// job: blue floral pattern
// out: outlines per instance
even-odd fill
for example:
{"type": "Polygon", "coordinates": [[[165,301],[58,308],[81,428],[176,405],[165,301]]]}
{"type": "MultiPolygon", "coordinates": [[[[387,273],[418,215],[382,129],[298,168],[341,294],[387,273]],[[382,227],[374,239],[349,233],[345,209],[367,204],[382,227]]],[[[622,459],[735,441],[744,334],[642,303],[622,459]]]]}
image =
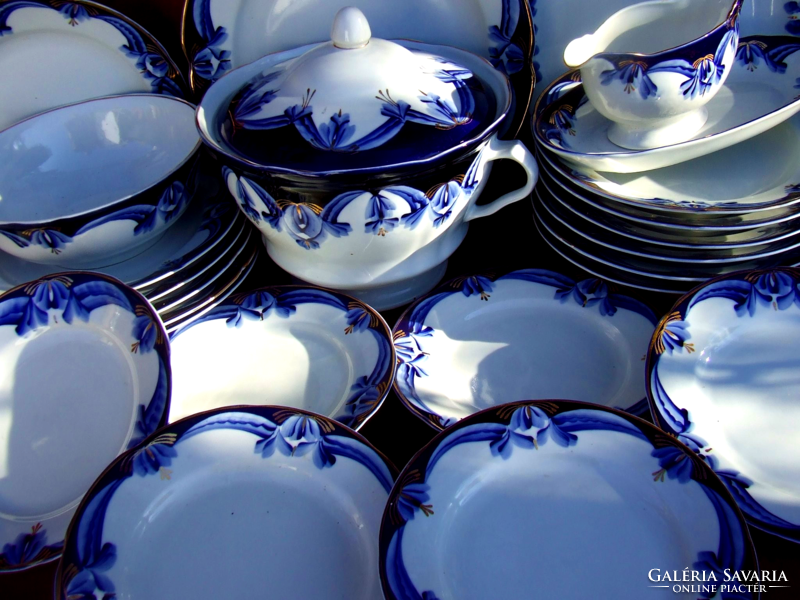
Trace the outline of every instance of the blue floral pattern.
{"type": "Polygon", "coordinates": [[[175,181],[164,189],[157,203],[152,205],[148,204],[127,207],[102,216],[82,226],[71,236],[56,229],[42,228],[29,229],[18,231],[0,228],[0,234],[14,242],[20,248],[35,246],[49,248],[53,254],[59,254],[78,237],[105,224],[118,221],[133,221],[135,225],[132,232],[134,237],[151,232],[159,225],[165,225],[182,214],[188,205],[189,196],[183,183],[175,181]]]}
{"type": "Polygon", "coordinates": [[[219,78],[232,67],[230,58],[231,52],[223,47],[228,39],[228,34],[225,27],[215,27],[210,13],[210,0],[196,0],[192,7],[192,15],[195,28],[203,42],[204,46],[196,52],[191,60],[191,67],[194,75],[202,80],[212,82],[219,78]]]}
{"type": "Polygon", "coordinates": [[[475,109],[475,98],[465,82],[473,77],[472,72],[458,64],[442,63],[433,75],[440,81],[453,87],[449,99],[420,90],[418,98],[426,110],[416,110],[405,100],[392,98],[390,90],[375,90],[376,110],[386,120],[371,132],[360,131],[344,109],[333,110],[328,120],[317,124],[314,119],[313,100],[317,90],[308,89],[298,104],[279,111],[271,110],[270,104],[277,96],[283,69],[260,75],[245,88],[242,93],[232,104],[231,119],[234,129],[271,130],[293,125],[303,138],[314,147],[321,150],[352,153],[371,149],[382,145],[397,135],[408,121],[444,130],[470,123],[475,109]]]}
{"type": "Polygon", "coordinates": [[[263,223],[276,233],[286,232],[300,247],[315,251],[329,237],[347,237],[353,230],[352,224],[338,220],[343,210],[355,202],[365,202],[363,232],[382,237],[399,227],[413,230],[421,224],[425,215],[434,228],[440,227],[450,219],[457,205],[465,205],[478,184],[481,161],[479,156],[472,163],[464,175],[460,175],[447,182],[434,186],[426,192],[406,186],[391,186],[374,191],[360,190],[345,192],[334,197],[324,208],[312,203],[277,200],[263,187],[245,175],[237,176],[235,172],[226,166],[222,167],[222,174],[230,192],[247,218],[257,226],[263,223]]]}
{"type": "Polygon", "coordinates": [[[34,563],[45,561],[59,554],[63,546],[63,542],[47,545],[47,533],[41,523],[36,523],[31,529],[30,533],[20,533],[13,542],[4,544],[0,556],[0,572],[6,568],[13,569],[19,569],[34,563]]]}
{"type": "Polygon", "coordinates": [[[519,21],[521,8],[519,0],[502,0],[502,15],[500,25],[489,26],[489,39],[491,43],[489,50],[490,61],[495,68],[507,75],[517,73],[523,68],[526,58],[521,48],[511,41],[515,32],[519,21]]]}
{"type": "Polygon", "coordinates": [[[242,328],[247,321],[261,321],[273,315],[278,318],[289,319],[296,313],[298,306],[309,304],[330,306],[342,312],[346,326],[342,328],[342,335],[370,335],[378,345],[374,365],[369,373],[358,376],[352,385],[343,408],[335,417],[336,421],[357,429],[377,410],[387,393],[394,376],[394,359],[391,341],[385,325],[379,315],[361,303],[339,294],[315,288],[290,287],[264,288],[244,294],[236,295],[207,313],[171,334],[172,340],[193,327],[209,321],[224,320],[229,328],[242,328]]]}
{"type": "MultiPolygon", "coordinates": [[[[747,492],[752,483],[746,476],[734,470],[720,467],[707,443],[696,435],[689,411],[676,405],[664,387],[659,374],[660,357],[677,353],[694,353],[696,348],[691,341],[691,324],[684,317],[692,308],[710,299],[723,298],[733,301],[731,307],[737,318],[752,318],[761,310],[783,311],[800,306],[800,277],[791,269],[777,269],[753,271],[742,277],[735,276],[722,278],[704,286],[679,308],[663,319],[656,331],[648,358],[648,396],[656,414],[667,430],[675,435],[695,452],[696,457],[707,463],[723,481],[736,500],[745,516],[761,527],[791,539],[800,539],[800,524],[793,524],[769,512],[747,492]]],[[[678,464],[670,459],[669,451],[665,449],[661,454],[663,472],[659,471],[653,476],[686,477],[681,474],[692,466],[678,464]]]]}
{"type": "Polygon", "coordinates": [[[463,444],[487,444],[488,455],[495,459],[508,460],[516,447],[523,451],[537,450],[550,441],[565,450],[580,443],[579,433],[587,431],[612,431],[635,437],[654,446],[651,454],[660,468],[655,474],[654,482],[662,482],[667,478],[683,485],[694,482],[702,488],[714,509],[720,525],[720,540],[716,552],[704,551],[699,553],[696,568],[703,570],[717,568],[734,570],[742,567],[748,557],[744,529],[731,505],[707,483],[708,475],[702,471],[702,461],[672,438],[650,426],[646,429],[617,414],[580,404],[576,407],[566,403],[544,401],[535,403],[515,402],[498,408],[457,427],[434,446],[414,458],[391,495],[381,534],[382,544],[382,573],[393,598],[400,600],[417,600],[437,597],[430,589],[419,593],[403,560],[403,535],[407,525],[418,520],[420,516],[435,519],[435,508],[431,501],[430,477],[439,461],[455,448],[463,444]]]}
{"type": "Polygon", "coordinates": [[[597,279],[589,279],[578,282],[558,273],[539,269],[527,269],[511,272],[501,276],[476,275],[457,278],[439,287],[411,308],[410,312],[402,318],[395,327],[394,342],[397,359],[397,369],[395,385],[401,399],[412,411],[439,428],[446,427],[457,421],[437,414],[428,408],[416,390],[416,379],[428,377],[424,366],[430,354],[424,350],[427,345],[425,339],[435,335],[436,329],[424,324],[430,312],[438,303],[458,292],[467,298],[475,297],[480,301],[489,301],[498,281],[519,280],[554,288],[553,299],[563,303],[572,301],[587,309],[596,309],[603,317],[613,317],[620,308],[638,313],[655,325],[657,320],[653,312],[638,301],[612,292],[607,283],[597,279]]]}
{"type": "Polygon", "coordinates": [[[85,5],[79,2],[58,2],[48,3],[25,0],[26,1],[8,2],[0,7],[0,36],[12,34],[12,28],[8,26],[8,19],[15,10],[26,8],[45,8],[61,13],[70,26],[77,29],[81,24],[92,20],[105,22],[115,28],[126,40],[119,50],[134,61],[143,78],[150,83],[152,93],[183,98],[185,95],[178,82],[179,74],[177,70],[153,43],[148,44],[144,39],[141,31],[126,20],[108,13],[99,5],[85,5]]]}
{"type": "Polygon", "coordinates": [[[237,412],[221,410],[210,416],[198,416],[172,426],[150,440],[144,447],[133,450],[116,461],[88,497],[85,505],[75,519],[74,534],[66,551],[57,588],[58,597],[64,600],[110,600],[116,596],[115,583],[107,573],[116,565],[117,547],[113,542],[105,540],[103,530],[108,509],[117,490],[132,477],[152,477],[158,473],[167,486],[173,472],[167,468],[180,456],[180,442],[211,430],[239,430],[254,436],[254,452],[267,460],[277,453],[300,460],[308,455],[317,469],[332,469],[340,457],[357,462],[372,474],[387,493],[392,489],[393,474],[381,457],[351,433],[327,419],[285,409],[255,408],[237,412]]]}

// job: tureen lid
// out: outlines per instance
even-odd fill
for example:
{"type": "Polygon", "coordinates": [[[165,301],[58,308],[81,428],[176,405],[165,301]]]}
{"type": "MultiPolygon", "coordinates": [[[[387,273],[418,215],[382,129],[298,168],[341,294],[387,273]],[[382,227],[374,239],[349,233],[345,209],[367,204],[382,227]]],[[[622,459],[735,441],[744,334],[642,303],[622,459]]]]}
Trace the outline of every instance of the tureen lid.
{"type": "Polygon", "coordinates": [[[228,120],[223,126],[230,145],[256,162],[276,162],[276,156],[288,159],[294,166],[315,170],[319,164],[332,161],[339,164],[392,162],[398,153],[430,152],[434,154],[467,139],[496,118],[495,96],[470,69],[439,56],[405,47],[401,44],[372,37],[367,19],[359,9],[347,6],[338,12],[332,25],[330,42],[319,45],[298,57],[274,65],[249,81],[233,98],[228,108],[228,120]]]}

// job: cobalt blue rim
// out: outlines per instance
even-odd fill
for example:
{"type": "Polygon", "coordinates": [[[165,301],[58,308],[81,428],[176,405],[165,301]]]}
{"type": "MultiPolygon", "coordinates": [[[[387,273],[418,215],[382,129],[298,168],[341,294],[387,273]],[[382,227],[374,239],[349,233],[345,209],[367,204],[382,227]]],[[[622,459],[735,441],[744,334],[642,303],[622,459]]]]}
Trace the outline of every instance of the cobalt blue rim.
{"type": "MultiPolygon", "coordinates": [[[[213,153],[219,154],[233,167],[261,177],[270,177],[319,186],[325,184],[350,184],[354,176],[370,176],[386,181],[414,176],[421,176],[440,168],[446,168],[469,157],[480,150],[499,129],[510,111],[513,98],[511,83],[507,75],[497,72],[488,60],[451,46],[425,44],[409,40],[391,40],[411,50],[431,51],[443,48],[447,50],[446,58],[454,60],[453,55],[468,56],[471,60],[480,62],[488,75],[502,78],[504,98],[497,98],[496,118],[489,120],[467,138],[434,155],[419,159],[412,159],[372,166],[329,170],[312,170],[298,169],[272,164],[262,164],[248,158],[226,142],[218,140],[223,123],[221,106],[216,115],[202,105],[208,101],[208,94],[201,100],[196,113],[196,123],[202,139],[213,153]]],[[[226,73],[223,77],[229,77],[233,74],[252,67],[257,64],[266,68],[295,58],[320,44],[310,44],[299,48],[270,54],[248,65],[241,66],[226,73]]],[[[238,88],[224,100],[226,110],[231,99],[239,93],[238,88]]],[[[480,72],[477,77],[482,84],[486,79],[480,72]]],[[[362,180],[354,185],[364,185],[362,180]]],[[[252,77],[242,83],[252,81],[252,77]]]]}
{"type": "Polygon", "coordinates": [[[285,454],[287,442],[304,439],[297,431],[314,438],[314,464],[320,469],[332,467],[338,456],[355,460],[368,469],[388,492],[399,472],[389,459],[360,434],[335,421],[304,410],[278,406],[233,406],[192,415],[160,429],[112,462],[83,498],[72,519],[65,538],[64,552],[59,563],[55,581],[56,597],[62,600],[78,597],[92,598],[95,590],[100,586],[107,599],[114,598],[113,584],[103,573],[113,565],[116,558],[114,543],[102,542],[103,519],[114,493],[121,483],[135,476],[144,477],[161,472],[177,454],[175,448],[185,436],[211,429],[230,428],[254,433],[261,437],[255,448],[273,446],[285,454]],[[367,448],[383,464],[377,464],[367,453],[359,452],[356,446],[339,443],[332,437],[346,439],[367,448]],[[82,529],[82,521],[90,508],[92,512],[90,522],[82,529]],[[388,473],[388,478],[383,475],[384,468],[388,473]],[[91,592],[80,587],[91,587],[91,592]]]}
{"type": "Polygon", "coordinates": [[[71,0],[67,2],[60,2],[56,0],[26,0],[9,2],[0,7],[0,36],[8,33],[7,20],[11,13],[18,8],[38,6],[55,10],[63,14],[70,24],[74,27],[87,20],[97,18],[115,27],[126,39],[127,44],[119,50],[129,57],[136,60],[136,65],[141,71],[144,78],[150,81],[153,93],[184,99],[188,97],[188,89],[182,73],[162,44],[143,27],[125,15],[105,5],[89,0],[71,0]]]}
{"type": "Polygon", "coordinates": [[[417,512],[427,517],[433,507],[424,503],[428,500],[426,480],[440,458],[450,449],[462,443],[486,441],[493,457],[507,456],[517,446],[522,452],[536,447],[532,439],[511,441],[514,436],[523,436],[514,431],[519,424],[542,426],[539,433],[551,428],[548,438],[563,448],[578,443],[576,432],[603,429],[633,435],[653,444],[653,456],[658,458],[661,469],[652,474],[656,479],[678,479],[680,483],[695,482],[703,488],[720,520],[720,546],[717,552],[702,552],[698,558],[703,567],[723,571],[726,567],[732,570],[758,570],[758,564],[756,552],[742,513],[728,490],[720,479],[688,446],[644,420],[620,410],[584,402],[565,400],[528,400],[508,403],[476,412],[438,434],[409,461],[397,478],[389,497],[380,528],[379,559],[381,581],[386,600],[436,600],[435,592],[422,592],[416,589],[403,563],[402,553],[398,546],[402,541],[402,532],[407,522],[414,519],[417,512]],[[618,422],[620,418],[626,422],[624,426],[618,422]],[[400,541],[394,544],[399,533],[400,541]],[[606,414],[617,419],[607,419],[606,414]]]}
{"type": "MultiPolygon", "coordinates": [[[[143,295],[113,277],[94,272],[74,271],[53,274],[15,287],[0,295],[0,326],[15,325],[20,336],[41,327],[48,326],[50,319],[48,310],[62,310],[62,321],[69,324],[76,320],[87,321],[91,312],[97,308],[109,305],[120,306],[135,315],[133,336],[137,340],[131,348],[134,353],[156,352],[159,359],[159,372],[156,387],[148,402],[137,407],[136,426],[127,448],[134,447],[166,423],[169,410],[172,383],[169,340],[161,320],[153,307],[143,295]]],[[[45,546],[47,532],[39,522],[30,534],[18,537],[15,544],[7,543],[0,554],[0,572],[22,570],[57,559],[62,551],[62,541],[45,546]],[[12,553],[25,561],[9,560],[12,553]]]]}
{"type": "Polygon", "coordinates": [[[379,410],[388,394],[394,380],[396,367],[396,355],[389,326],[377,311],[356,299],[336,291],[312,286],[286,285],[282,286],[268,286],[245,292],[235,294],[205,314],[174,330],[170,335],[171,341],[191,328],[206,322],[224,319],[229,327],[240,327],[247,320],[263,320],[267,318],[290,318],[300,304],[322,304],[343,310],[348,325],[343,335],[366,332],[372,335],[378,345],[378,355],[372,371],[359,377],[352,386],[349,397],[341,411],[333,419],[357,431],[379,410]]]}
{"type": "Polygon", "coordinates": [[[655,423],[662,429],[682,441],[719,476],[736,500],[748,524],[769,533],[800,544],[800,525],[783,520],[762,507],[747,491],[752,482],[743,474],[731,469],[719,469],[713,455],[709,454],[705,441],[692,433],[693,425],[689,412],[675,404],[661,384],[658,373],[659,358],[666,352],[693,350],[684,318],[692,306],[711,298],[729,298],[736,303],[733,309],[738,318],[753,312],[757,305],[774,304],[775,310],[783,310],[800,301],[800,267],[777,267],[769,269],[744,270],[709,279],[679,298],[668,313],[661,319],[651,341],[646,357],[646,385],[647,397],[655,423]]]}
{"type": "MultiPolygon", "coordinates": [[[[397,361],[397,367],[393,386],[396,394],[406,408],[413,414],[435,430],[441,431],[451,426],[457,421],[431,411],[417,393],[414,381],[421,374],[416,364],[426,353],[418,352],[419,344],[413,340],[417,336],[424,337],[432,334],[434,330],[424,324],[427,315],[437,303],[449,297],[460,293],[467,297],[476,295],[485,300],[489,299],[495,282],[505,280],[517,280],[554,288],[554,301],[566,302],[570,298],[588,308],[597,305],[602,316],[613,316],[619,308],[637,313],[656,326],[659,321],[651,309],[639,301],[613,291],[615,286],[595,277],[577,282],[559,273],[543,269],[521,269],[496,273],[486,273],[459,277],[441,284],[411,305],[399,318],[392,331],[397,361]]],[[[633,414],[642,415],[647,414],[646,397],[626,409],[633,414]]]]}
{"type": "MultiPolygon", "coordinates": [[[[556,129],[570,131],[576,110],[589,101],[583,90],[579,69],[573,69],[553,81],[542,93],[536,103],[531,121],[532,134],[536,142],[549,150],[553,145],[550,140],[556,129]]],[[[745,69],[763,59],[771,71],[785,75],[786,67],[785,58],[800,50],[796,37],[788,36],[758,36],[739,39],[734,66],[739,62],[745,69]],[[760,45],[764,47],[756,52],[760,45]]],[[[782,111],[796,102],[796,97],[782,106],[749,121],[737,125],[726,131],[713,133],[645,152],[656,152],[665,148],[695,144],[703,140],[742,129],[782,111]]],[[[608,156],[632,155],[643,152],[619,148],[619,150],[587,153],[574,151],[567,147],[558,147],[559,154],[600,157],[608,156]]]]}

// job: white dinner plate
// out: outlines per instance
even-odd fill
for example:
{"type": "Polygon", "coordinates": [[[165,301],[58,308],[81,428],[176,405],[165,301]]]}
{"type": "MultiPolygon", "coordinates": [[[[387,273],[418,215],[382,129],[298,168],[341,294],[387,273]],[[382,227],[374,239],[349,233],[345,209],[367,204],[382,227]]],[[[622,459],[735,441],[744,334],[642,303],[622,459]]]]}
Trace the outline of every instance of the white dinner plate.
{"type": "Polygon", "coordinates": [[[89,99],[135,92],[162,94],[185,98],[183,78],[164,48],[146,31],[125,16],[98,3],[82,0],[67,2],[50,2],[25,0],[5,2],[0,7],[0,131],[30,116],[61,106],[89,99]]]}
{"type": "Polygon", "coordinates": [[[674,573],[693,573],[710,583],[710,573],[723,585],[723,573],[757,569],[755,553],[742,517],[725,486],[691,450],[644,420],[590,404],[564,401],[516,402],[474,414],[436,436],[404,469],[391,492],[380,532],[381,574],[386,600],[468,600],[542,598],[566,600],[586,600],[588,590],[597,590],[593,596],[618,600],[724,598],[757,599],[756,591],[739,594],[704,593],[699,587],[673,592],[674,573]]]}
{"type": "Polygon", "coordinates": [[[0,295],[0,498],[0,572],[27,568],[59,557],[67,527],[82,496],[113,459],[148,436],[166,422],[170,392],[169,346],[166,334],[152,306],[139,293],[106,276],[92,273],[70,272],[35,281],[0,295]]]}
{"type": "Polygon", "coordinates": [[[169,418],[171,422],[192,414],[233,404],[280,404],[318,413],[358,429],[376,412],[388,393],[394,375],[395,359],[389,327],[377,312],[353,298],[333,291],[297,286],[263,288],[238,294],[171,334],[173,377],[173,394],[169,418]]]}
{"type": "Polygon", "coordinates": [[[645,411],[642,360],[657,320],[651,310],[636,300],[618,294],[604,282],[595,278],[577,282],[559,273],[538,269],[524,269],[499,275],[478,275],[462,277],[443,284],[411,306],[394,326],[395,350],[398,360],[395,388],[405,406],[433,428],[442,429],[479,410],[511,401],[542,398],[590,399],[598,404],[645,411]]]}
{"type": "Polygon", "coordinates": [[[782,268],[768,271],[744,272],[713,280],[679,300],[655,332],[648,356],[648,394],[654,414],[662,427],[686,443],[717,472],[734,496],[750,525],[800,543],[800,445],[798,441],[800,378],[800,274],[797,269],[782,268]]]}
{"type": "Polygon", "coordinates": [[[56,598],[190,598],[194,600],[268,597],[272,598],[374,600],[381,596],[378,566],[378,533],[383,510],[396,470],[362,437],[330,419],[281,407],[238,407],[232,410],[203,413],[168,426],[114,462],[95,484],[76,513],[56,580],[56,598]]]}

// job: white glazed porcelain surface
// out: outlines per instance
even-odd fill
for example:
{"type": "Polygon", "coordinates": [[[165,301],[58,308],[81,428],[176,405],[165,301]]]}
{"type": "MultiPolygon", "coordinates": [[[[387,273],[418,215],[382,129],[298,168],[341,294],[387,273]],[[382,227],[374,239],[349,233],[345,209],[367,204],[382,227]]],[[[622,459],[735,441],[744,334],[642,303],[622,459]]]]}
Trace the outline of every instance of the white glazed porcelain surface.
{"type": "Polygon", "coordinates": [[[608,140],[607,133],[611,122],[599,112],[584,94],[581,84],[570,81],[549,89],[540,99],[534,123],[534,134],[538,142],[563,159],[584,168],[617,173],[636,173],[666,167],[713,153],[756,136],[784,122],[800,110],[800,103],[794,85],[800,71],[800,54],[793,50],[780,59],[786,70],[773,70],[752,54],[741,54],[746,51],[740,47],[738,56],[722,89],[706,106],[709,116],[704,126],[689,140],[655,149],[635,151],[623,150],[608,140]],[[541,113],[551,105],[559,115],[545,123],[541,113]],[[568,92],[573,92],[569,103],[562,99],[568,92]]]}
{"type": "Polygon", "coordinates": [[[169,177],[194,157],[201,143],[194,122],[194,108],[190,104],[163,96],[131,95],[89,101],[57,109],[31,118],[0,133],[0,226],[11,223],[30,225],[31,233],[0,231],[0,250],[28,261],[56,265],[97,267],[118,262],[134,249],[154,242],[177,220],[191,200],[193,185],[185,176],[170,182],[169,177]],[[131,197],[160,183],[167,184],[160,198],[148,199],[148,204],[115,207],[131,197]],[[85,218],[73,234],[48,229],[48,222],[69,217],[85,218]]]}
{"type": "Polygon", "coordinates": [[[800,306],[797,299],[798,272],[776,270],[752,273],[711,282],[682,302],[657,331],[649,364],[650,394],[661,421],[672,431],[695,445],[699,453],[707,458],[739,499],[743,511],[754,525],[796,540],[800,539],[800,450],[797,443],[797,424],[800,420],[800,410],[796,401],[800,388],[800,342],[800,306]]]}
{"type": "Polygon", "coordinates": [[[235,404],[259,405],[278,404],[315,412],[357,428],[379,407],[393,380],[394,364],[389,328],[376,312],[352,299],[314,288],[287,287],[266,289],[238,295],[171,335],[173,390],[169,422],[203,411],[235,404]]]}
{"type": "Polygon", "coordinates": [[[146,599],[161,597],[216,599],[229,596],[234,588],[240,597],[258,597],[265,592],[280,598],[341,598],[371,600],[381,597],[378,569],[378,528],[393,476],[382,457],[353,433],[320,417],[278,409],[220,412],[171,425],[146,447],[127,457],[133,470],[114,466],[104,484],[91,491],[96,501],[83,505],[70,540],[59,584],[59,598],[67,598],[83,585],[85,574],[99,571],[89,557],[100,555],[101,547],[113,549],[115,557],[102,566],[104,578],[91,590],[102,595],[109,581],[119,598],[146,599]]]}
{"type": "Polygon", "coordinates": [[[582,399],[605,405],[628,409],[644,398],[644,378],[641,366],[657,318],[648,308],[634,300],[612,293],[601,280],[575,282],[560,274],[536,269],[511,272],[495,279],[477,275],[444,284],[409,309],[395,326],[395,348],[398,358],[396,387],[405,404],[418,416],[439,429],[482,409],[515,400],[549,398],[582,399]],[[582,377],[569,377],[564,369],[580,372],[582,377]]]}
{"type": "Polygon", "coordinates": [[[183,97],[183,91],[174,78],[179,76],[162,48],[142,30],[117,13],[106,8],[82,3],[57,3],[7,2],[0,9],[0,70],[2,74],[0,89],[0,131],[32,115],[57,107],[88,99],[127,93],[155,93],[183,97]]]}
{"type": "Polygon", "coordinates": [[[691,2],[687,0],[662,0],[633,5],[614,14],[594,33],[572,41],[564,52],[565,64],[579,68],[585,91],[594,108],[613,123],[608,130],[609,141],[621,147],[637,149],[655,148],[688,140],[706,121],[707,113],[703,108],[721,88],[728,76],[736,54],[738,39],[737,15],[727,23],[728,12],[733,11],[730,0],[709,0],[691,2]]]}
{"type": "MultiPolygon", "coordinates": [[[[619,10],[635,4],[635,0],[561,0],[554,2],[543,0],[529,0],[536,29],[536,50],[533,58],[537,84],[534,95],[538,96],[555,80],[565,73],[564,52],[570,41],[599,28],[606,19],[619,10]]],[[[746,0],[740,12],[740,37],[759,35],[797,35],[800,31],[796,24],[796,13],[792,12],[791,3],[768,0],[746,0]]]]}
{"type": "MultiPolygon", "coordinates": [[[[222,236],[210,234],[212,230],[218,231],[216,221],[221,218],[214,212],[207,211],[219,199],[209,199],[205,202],[191,203],[188,209],[169,231],[169,235],[164,236],[143,252],[126,261],[101,269],[101,271],[139,289],[146,291],[148,287],[165,280],[165,270],[167,277],[178,283],[183,274],[180,268],[171,269],[171,265],[181,265],[183,258],[197,251],[197,247],[209,245],[211,250],[222,236]]],[[[0,258],[0,291],[6,291],[21,284],[61,271],[58,267],[30,263],[16,257],[3,254],[0,258]]],[[[228,214],[224,221],[226,229],[236,223],[241,224],[238,219],[232,219],[238,213],[228,214]]],[[[191,267],[194,263],[190,262],[183,266],[191,267]]]]}
{"type": "Polygon", "coordinates": [[[114,282],[94,275],[78,273],[37,281],[0,298],[0,311],[4,316],[0,330],[1,387],[0,406],[0,570],[25,567],[57,555],[71,517],[82,495],[112,459],[154,431],[165,414],[169,395],[169,367],[165,336],[151,308],[141,297],[125,290],[114,282]]]}
{"type": "Polygon", "coordinates": [[[707,486],[705,470],[697,474],[682,448],[652,440],[656,428],[578,403],[572,411],[568,403],[546,402],[532,405],[518,403],[475,416],[436,438],[402,473],[390,497],[381,531],[382,575],[387,599],[402,600],[421,598],[456,600],[530,597],[532,583],[541,597],[585,600],[587,589],[601,588],[606,598],[631,599],[672,597],[693,600],[699,595],[660,589],[646,578],[657,563],[661,573],[693,568],[704,571],[703,558],[714,553],[733,571],[741,567],[749,545],[743,524],[727,497],[707,486]],[[673,461],[690,463],[686,472],[679,475],[673,461]]]}

